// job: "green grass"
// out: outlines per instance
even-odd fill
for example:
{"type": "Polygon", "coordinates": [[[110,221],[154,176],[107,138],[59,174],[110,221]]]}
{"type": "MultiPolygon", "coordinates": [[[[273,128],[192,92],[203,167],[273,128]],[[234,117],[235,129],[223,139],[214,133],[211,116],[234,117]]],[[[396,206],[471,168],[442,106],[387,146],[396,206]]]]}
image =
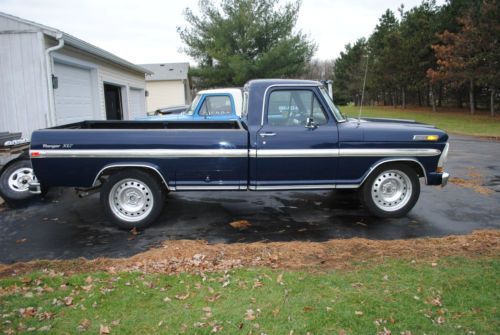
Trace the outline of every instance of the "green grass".
{"type": "Polygon", "coordinates": [[[292,329],[295,334],[336,334],[343,330],[348,334],[375,334],[385,328],[396,334],[406,331],[416,334],[494,334],[500,329],[498,278],[500,274],[500,259],[443,258],[436,264],[401,261],[391,261],[377,266],[357,265],[354,270],[335,271],[316,273],[262,269],[242,269],[221,273],[206,274],[206,278],[192,274],[171,275],[130,273],[111,274],[99,273],[64,276],[46,273],[34,273],[24,277],[0,280],[0,329],[4,332],[21,332],[48,326],[51,333],[59,334],[82,333],[99,333],[100,324],[109,326],[112,334],[140,334],[165,333],[210,334],[217,325],[224,327],[217,332],[224,334],[289,334],[292,329]],[[22,317],[19,310],[30,307],[38,309],[34,315],[22,317]],[[85,318],[91,322],[86,332],[76,328],[85,318]],[[44,320],[43,312],[55,313],[51,319],[44,320]],[[69,306],[64,304],[65,296],[74,298],[69,306]],[[221,298],[213,299],[219,293],[221,298]]]}
{"type": "MultiPolygon", "coordinates": [[[[448,132],[452,133],[479,136],[483,136],[500,137],[500,117],[493,117],[483,114],[471,116],[465,112],[452,112],[441,110],[437,112],[433,112],[426,109],[413,109],[409,108],[404,110],[400,108],[396,109],[392,107],[375,107],[363,106],[362,116],[369,117],[397,118],[406,119],[410,119],[424,123],[432,124],[448,132]]],[[[357,117],[359,112],[359,107],[349,106],[341,106],[340,108],[343,113],[347,113],[348,117],[357,117]]]]}

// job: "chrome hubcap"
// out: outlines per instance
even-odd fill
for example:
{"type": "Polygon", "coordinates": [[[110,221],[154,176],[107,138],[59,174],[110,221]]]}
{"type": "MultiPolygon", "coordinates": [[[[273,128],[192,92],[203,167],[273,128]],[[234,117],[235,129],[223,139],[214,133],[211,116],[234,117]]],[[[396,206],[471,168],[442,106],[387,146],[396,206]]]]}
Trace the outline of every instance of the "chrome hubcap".
{"type": "Polygon", "coordinates": [[[372,185],[371,192],[372,199],[376,206],[385,211],[396,211],[402,208],[409,202],[412,194],[412,187],[410,179],[405,173],[399,170],[389,170],[383,172],[376,177],[372,185]]]}
{"type": "Polygon", "coordinates": [[[122,220],[129,222],[137,222],[147,217],[153,208],[153,198],[151,190],[146,184],[139,180],[135,179],[125,179],[118,182],[113,186],[109,196],[109,201],[110,207],[115,215],[122,220]]]}
{"type": "Polygon", "coordinates": [[[29,183],[34,180],[33,168],[20,168],[16,170],[9,176],[8,181],[8,185],[11,190],[18,192],[24,192],[28,191],[29,183]]]}

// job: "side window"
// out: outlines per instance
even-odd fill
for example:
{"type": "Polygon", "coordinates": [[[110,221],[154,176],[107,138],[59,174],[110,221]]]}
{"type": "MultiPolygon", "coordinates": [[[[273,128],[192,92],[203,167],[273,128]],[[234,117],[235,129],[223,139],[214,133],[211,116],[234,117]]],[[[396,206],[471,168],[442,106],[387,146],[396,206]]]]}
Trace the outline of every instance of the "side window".
{"type": "Polygon", "coordinates": [[[325,124],[327,121],[327,117],[320,103],[312,91],[308,90],[277,90],[270,94],[267,112],[267,120],[268,124],[276,126],[305,126],[308,118],[312,118],[317,125],[325,124]]]}
{"type": "Polygon", "coordinates": [[[228,115],[232,114],[232,110],[230,97],[226,95],[222,96],[207,96],[204,101],[202,107],[200,108],[199,115],[206,116],[213,116],[228,115]]]}

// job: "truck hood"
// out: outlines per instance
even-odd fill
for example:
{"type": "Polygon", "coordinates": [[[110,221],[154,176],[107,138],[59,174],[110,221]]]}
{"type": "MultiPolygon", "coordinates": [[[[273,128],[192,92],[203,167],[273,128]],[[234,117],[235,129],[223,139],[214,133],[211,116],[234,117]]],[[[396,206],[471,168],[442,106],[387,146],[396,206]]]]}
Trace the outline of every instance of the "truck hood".
{"type": "Polygon", "coordinates": [[[432,125],[416,122],[412,120],[379,118],[362,118],[358,123],[358,119],[353,118],[349,118],[344,122],[339,124],[339,132],[340,140],[345,142],[354,141],[392,142],[413,142],[414,135],[439,135],[438,142],[442,142],[447,141],[448,135],[444,131],[439,129],[432,125]]]}

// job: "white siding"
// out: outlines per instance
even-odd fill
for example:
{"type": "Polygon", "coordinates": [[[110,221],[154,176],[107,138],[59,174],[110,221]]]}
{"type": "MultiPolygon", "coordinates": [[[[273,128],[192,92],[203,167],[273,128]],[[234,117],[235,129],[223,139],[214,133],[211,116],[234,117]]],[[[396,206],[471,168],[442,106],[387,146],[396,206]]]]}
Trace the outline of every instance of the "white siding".
{"type": "Polygon", "coordinates": [[[169,81],[148,81],[147,84],[148,96],[146,100],[147,102],[147,111],[154,111],[161,108],[172,106],[177,106],[186,104],[185,93],[185,89],[184,84],[182,80],[173,80],[169,81]]]}
{"type": "Polygon", "coordinates": [[[21,22],[17,20],[13,20],[2,16],[0,16],[0,31],[4,31],[23,30],[34,30],[34,27],[25,23],[21,22]]]}
{"type": "MultiPolygon", "coordinates": [[[[48,98],[46,81],[43,42],[43,37],[41,33],[0,33],[0,131],[22,132],[23,136],[30,137],[33,130],[46,127],[46,122],[48,107],[48,98]]],[[[4,23],[0,28],[0,31],[6,27],[5,22],[0,16],[0,22],[4,23]]],[[[16,28],[9,26],[11,29],[16,28]]]]}

